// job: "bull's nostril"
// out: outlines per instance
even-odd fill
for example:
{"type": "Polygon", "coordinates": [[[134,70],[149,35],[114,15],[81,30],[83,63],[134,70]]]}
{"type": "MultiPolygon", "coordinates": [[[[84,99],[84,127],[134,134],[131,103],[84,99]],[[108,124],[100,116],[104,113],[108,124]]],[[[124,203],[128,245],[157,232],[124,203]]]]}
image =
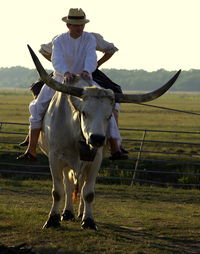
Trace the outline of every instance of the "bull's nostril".
{"type": "Polygon", "coordinates": [[[101,146],[103,145],[105,140],[105,136],[92,134],[90,137],[90,142],[92,145],[96,145],[101,146]]]}

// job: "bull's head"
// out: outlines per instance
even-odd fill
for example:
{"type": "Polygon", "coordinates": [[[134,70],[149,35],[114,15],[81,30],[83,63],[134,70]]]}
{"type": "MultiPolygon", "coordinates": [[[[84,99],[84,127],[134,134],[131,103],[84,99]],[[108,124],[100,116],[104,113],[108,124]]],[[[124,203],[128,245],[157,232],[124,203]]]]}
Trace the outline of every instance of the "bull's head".
{"type": "MultiPolygon", "coordinates": [[[[108,122],[112,116],[112,112],[115,104],[115,100],[114,94],[111,90],[107,89],[101,89],[97,87],[85,87],[82,95],[80,100],[73,97],[71,97],[72,103],[75,107],[80,113],[81,128],[83,136],[87,144],[93,147],[97,148],[102,146],[105,142],[107,132],[108,122]]],[[[84,82],[81,79],[80,82],[84,82]]]]}

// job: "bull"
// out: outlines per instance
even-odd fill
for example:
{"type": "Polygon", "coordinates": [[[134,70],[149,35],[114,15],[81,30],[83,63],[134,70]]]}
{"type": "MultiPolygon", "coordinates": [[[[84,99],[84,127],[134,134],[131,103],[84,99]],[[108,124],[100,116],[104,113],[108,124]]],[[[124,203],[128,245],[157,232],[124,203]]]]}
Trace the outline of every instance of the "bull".
{"type": "Polygon", "coordinates": [[[108,89],[99,88],[88,85],[88,82],[78,77],[73,85],[59,83],[50,77],[44,69],[39,60],[29,45],[28,48],[40,77],[48,86],[57,91],[52,99],[44,118],[43,125],[39,140],[39,144],[42,151],[48,156],[53,184],[52,193],[53,203],[48,218],[43,228],[57,227],[61,227],[61,220],[75,220],[73,205],[73,194],[80,191],[80,198],[78,212],[78,216],[81,220],[81,228],[98,230],[92,213],[92,205],[95,194],[94,190],[96,178],[101,165],[103,148],[106,142],[106,136],[109,119],[112,117],[112,113],[115,102],[124,103],[140,103],[154,100],[166,92],[174,83],[182,70],[180,70],[164,85],[160,88],[152,92],[144,94],[117,94],[108,89]],[[63,200],[65,204],[63,210],[62,207],[63,200]]]}

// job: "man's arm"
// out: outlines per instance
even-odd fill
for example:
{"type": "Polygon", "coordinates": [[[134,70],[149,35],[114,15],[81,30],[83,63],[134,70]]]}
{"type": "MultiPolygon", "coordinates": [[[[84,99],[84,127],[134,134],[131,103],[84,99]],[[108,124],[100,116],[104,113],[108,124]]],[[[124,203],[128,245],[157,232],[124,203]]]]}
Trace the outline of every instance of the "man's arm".
{"type": "Polygon", "coordinates": [[[97,68],[98,68],[104,63],[110,59],[113,55],[115,53],[110,54],[112,53],[104,53],[104,55],[98,60],[97,64],[97,68]]]}
{"type": "Polygon", "coordinates": [[[118,49],[114,44],[109,42],[105,40],[104,41],[104,37],[97,33],[93,33],[91,34],[95,37],[97,45],[96,48],[96,50],[102,52],[103,54],[103,55],[98,61],[98,67],[99,67],[104,63],[110,59],[118,50],[118,49]]]}

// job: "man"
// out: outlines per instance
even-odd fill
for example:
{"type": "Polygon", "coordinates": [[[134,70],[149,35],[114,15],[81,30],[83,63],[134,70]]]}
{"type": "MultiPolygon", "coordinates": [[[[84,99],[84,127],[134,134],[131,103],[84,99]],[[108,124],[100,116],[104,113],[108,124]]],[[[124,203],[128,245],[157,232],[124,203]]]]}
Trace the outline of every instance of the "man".
{"type": "MultiPolygon", "coordinates": [[[[54,76],[57,81],[62,82],[73,82],[76,74],[80,74],[82,78],[88,80],[92,80],[92,72],[94,72],[97,66],[96,46],[96,42],[94,37],[89,33],[83,32],[85,24],[89,22],[86,18],[85,13],[80,9],[70,9],[68,16],[61,18],[66,24],[69,30],[68,32],[60,35],[53,40],[53,47],[51,59],[54,69],[54,76]]],[[[19,160],[23,159],[28,160],[36,160],[36,147],[41,128],[42,122],[43,117],[46,111],[51,98],[52,98],[55,91],[45,85],[44,85],[39,95],[36,100],[31,103],[29,108],[31,113],[30,121],[29,144],[27,149],[25,153],[17,158],[19,160]]],[[[114,136],[113,145],[111,146],[113,150],[113,154],[119,151],[120,153],[120,148],[118,147],[117,140],[121,137],[116,132],[116,136],[114,136]]]]}

